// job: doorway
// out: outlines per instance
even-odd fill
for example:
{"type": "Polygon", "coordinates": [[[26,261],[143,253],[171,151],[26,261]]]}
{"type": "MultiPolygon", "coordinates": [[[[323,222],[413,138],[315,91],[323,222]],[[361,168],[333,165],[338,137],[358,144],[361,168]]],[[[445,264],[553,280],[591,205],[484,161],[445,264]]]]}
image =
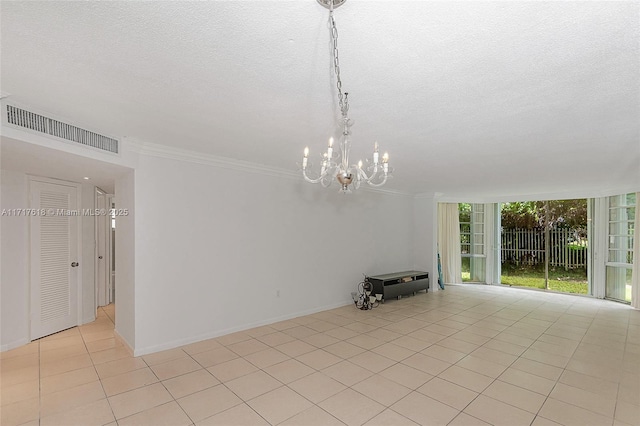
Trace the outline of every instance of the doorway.
{"type": "Polygon", "coordinates": [[[115,199],[113,194],[109,194],[99,188],[96,188],[96,213],[95,217],[96,241],[95,277],[96,285],[96,307],[106,306],[114,302],[115,296],[115,199]]]}

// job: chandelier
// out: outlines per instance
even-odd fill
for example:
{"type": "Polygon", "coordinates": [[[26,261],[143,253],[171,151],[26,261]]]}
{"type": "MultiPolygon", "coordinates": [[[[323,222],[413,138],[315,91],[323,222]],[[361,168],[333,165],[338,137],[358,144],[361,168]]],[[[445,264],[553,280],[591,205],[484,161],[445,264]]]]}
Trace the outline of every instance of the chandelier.
{"type": "Polygon", "coordinates": [[[351,128],[354,122],[348,117],[349,105],[347,92],[343,93],[340,72],[337,40],[338,34],[333,14],[334,8],[343,4],[347,0],[316,0],[323,6],[329,9],[329,15],[330,31],[333,50],[333,66],[336,77],[336,82],[338,103],[341,113],[340,123],[341,133],[338,143],[339,152],[334,151],[334,139],[330,137],[327,149],[320,157],[320,171],[312,171],[313,165],[309,160],[309,147],[304,148],[303,160],[301,169],[305,181],[315,184],[319,183],[324,187],[330,186],[335,179],[340,186],[340,193],[350,193],[352,189],[358,189],[363,182],[374,187],[384,186],[392,171],[389,165],[389,155],[385,152],[380,159],[378,143],[375,141],[372,161],[368,160],[365,166],[360,160],[357,165],[348,163],[351,145],[351,128]]]}

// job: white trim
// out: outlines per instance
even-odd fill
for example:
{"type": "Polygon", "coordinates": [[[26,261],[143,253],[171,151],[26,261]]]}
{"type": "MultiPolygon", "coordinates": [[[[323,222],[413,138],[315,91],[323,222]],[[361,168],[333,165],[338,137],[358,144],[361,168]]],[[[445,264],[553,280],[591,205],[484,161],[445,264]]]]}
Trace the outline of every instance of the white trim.
{"type": "Polygon", "coordinates": [[[0,346],[0,352],[4,352],[10,350],[23,346],[31,342],[28,338],[23,338],[14,342],[10,343],[0,346]]]}
{"type": "Polygon", "coordinates": [[[468,196],[455,194],[453,195],[442,194],[437,198],[438,202],[465,203],[489,203],[506,202],[529,201],[559,200],[570,199],[595,198],[605,197],[635,192],[640,188],[637,184],[629,184],[628,186],[622,187],[612,187],[607,189],[594,191],[585,190],[558,192],[510,195],[490,196],[478,197],[472,194],[468,196]]]}
{"type": "Polygon", "coordinates": [[[136,356],[133,349],[129,344],[114,328],[114,335],[115,339],[121,343],[129,353],[132,356],[136,356]]]}
{"type": "Polygon", "coordinates": [[[608,245],[607,241],[608,227],[608,199],[604,197],[593,198],[593,207],[591,220],[592,234],[593,240],[589,242],[591,252],[590,259],[592,260],[591,287],[591,296],[604,300],[606,293],[606,268],[605,264],[608,257],[608,245]]]}
{"type": "Polygon", "coordinates": [[[232,333],[246,330],[261,326],[272,324],[278,322],[316,313],[353,304],[353,302],[350,298],[349,300],[336,303],[295,313],[256,322],[213,332],[187,338],[175,340],[171,342],[161,344],[142,348],[136,348],[133,352],[135,357],[175,348],[205,340],[218,337],[232,333]]]}

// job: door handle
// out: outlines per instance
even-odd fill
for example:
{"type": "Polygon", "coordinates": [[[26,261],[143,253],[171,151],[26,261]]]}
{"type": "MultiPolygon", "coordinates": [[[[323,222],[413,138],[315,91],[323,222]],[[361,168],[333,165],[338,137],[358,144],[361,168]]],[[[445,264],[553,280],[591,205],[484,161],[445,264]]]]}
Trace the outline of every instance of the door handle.
{"type": "Polygon", "coordinates": [[[98,259],[103,259],[103,256],[98,256],[98,259]]]}
{"type": "Polygon", "coordinates": [[[71,265],[71,267],[75,267],[79,266],[79,263],[77,262],[72,262],[71,265]]]}

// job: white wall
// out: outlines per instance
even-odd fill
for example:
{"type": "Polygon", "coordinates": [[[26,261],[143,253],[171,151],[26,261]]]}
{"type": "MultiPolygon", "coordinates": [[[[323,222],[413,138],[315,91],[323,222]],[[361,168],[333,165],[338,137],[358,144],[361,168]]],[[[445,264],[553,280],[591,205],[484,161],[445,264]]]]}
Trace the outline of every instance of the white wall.
{"type": "Polygon", "coordinates": [[[115,259],[117,275],[115,298],[116,319],[115,326],[115,331],[131,349],[135,348],[136,341],[135,304],[135,273],[136,269],[135,250],[135,222],[136,218],[134,209],[135,205],[135,173],[133,170],[116,180],[115,187],[115,193],[118,209],[129,208],[129,216],[116,216],[116,236],[115,259]]]}
{"type": "MultiPolygon", "coordinates": [[[[29,263],[28,218],[24,216],[10,216],[2,215],[0,222],[0,246],[0,349],[4,351],[28,343],[29,339],[29,300],[28,273],[29,263]]],[[[5,170],[1,170],[0,185],[0,209],[23,209],[28,207],[27,188],[27,176],[23,173],[5,170]]]]}
{"type": "MultiPolygon", "coordinates": [[[[413,197],[362,191],[346,196],[337,193],[337,187],[328,190],[289,177],[256,173],[216,166],[141,155],[135,176],[135,352],[140,355],[245,328],[336,306],[351,303],[350,292],[355,290],[363,275],[413,268],[413,197]]],[[[117,310],[123,297],[121,267],[118,263],[117,310]]],[[[117,186],[118,208],[131,208],[130,201],[122,197],[117,186]]],[[[124,230],[117,224],[117,241],[122,241],[124,230]]]]}
{"type": "Polygon", "coordinates": [[[436,234],[436,208],[437,204],[434,200],[433,195],[428,194],[424,194],[414,198],[413,213],[413,223],[412,221],[414,239],[413,256],[413,264],[415,269],[429,272],[430,286],[430,291],[438,291],[437,258],[435,238],[436,234]]]}

